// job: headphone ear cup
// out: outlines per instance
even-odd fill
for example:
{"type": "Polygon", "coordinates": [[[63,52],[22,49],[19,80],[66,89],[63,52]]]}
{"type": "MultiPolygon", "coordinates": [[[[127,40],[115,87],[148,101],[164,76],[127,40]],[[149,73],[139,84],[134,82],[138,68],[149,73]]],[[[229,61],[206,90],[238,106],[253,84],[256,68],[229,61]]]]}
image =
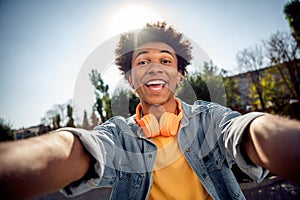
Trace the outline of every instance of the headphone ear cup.
{"type": "Polygon", "coordinates": [[[163,113],[160,118],[159,123],[159,125],[161,129],[161,134],[164,136],[168,136],[166,135],[168,132],[168,128],[165,126],[168,122],[167,123],[168,119],[167,113],[163,113]]]}
{"type": "Polygon", "coordinates": [[[135,120],[143,130],[146,137],[149,138],[161,135],[164,136],[175,136],[177,133],[180,125],[180,121],[183,117],[183,112],[181,102],[177,99],[175,99],[177,103],[178,107],[178,115],[174,114],[175,113],[166,112],[161,115],[159,122],[153,114],[149,114],[142,117],[141,116],[141,111],[142,107],[139,103],[136,109],[136,116],[135,120]]]}
{"type": "Polygon", "coordinates": [[[149,114],[150,118],[150,120],[149,127],[148,127],[150,134],[151,132],[151,137],[154,137],[159,135],[160,133],[160,127],[156,118],[153,114],[149,114]]]}
{"type": "Polygon", "coordinates": [[[141,119],[141,124],[143,129],[146,136],[147,137],[154,137],[160,134],[160,130],[158,122],[156,118],[153,114],[149,114],[145,116],[141,119]]]}
{"type": "Polygon", "coordinates": [[[177,134],[179,123],[181,118],[180,118],[176,115],[172,113],[167,112],[163,114],[160,119],[159,124],[161,128],[161,134],[164,136],[173,136],[177,134]]]}

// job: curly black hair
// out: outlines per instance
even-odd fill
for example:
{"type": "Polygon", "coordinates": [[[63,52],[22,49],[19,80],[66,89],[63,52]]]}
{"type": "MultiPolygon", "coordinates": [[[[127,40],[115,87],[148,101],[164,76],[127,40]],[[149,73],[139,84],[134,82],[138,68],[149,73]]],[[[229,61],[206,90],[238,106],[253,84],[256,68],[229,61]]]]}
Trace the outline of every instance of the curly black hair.
{"type": "Polygon", "coordinates": [[[186,66],[189,65],[192,58],[191,51],[192,49],[190,41],[186,39],[184,39],[183,34],[177,31],[171,26],[167,26],[167,22],[158,22],[154,23],[147,23],[145,27],[138,32],[131,32],[121,35],[118,45],[115,51],[116,58],[115,59],[115,63],[118,67],[122,74],[127,78],[132,66],[132,57],[134,50],[144,44],[152,42],[162,42],[172,47],[175,51],[178,62],[178,71],[181,71],[184,76],[186,73],[186,66]]]}

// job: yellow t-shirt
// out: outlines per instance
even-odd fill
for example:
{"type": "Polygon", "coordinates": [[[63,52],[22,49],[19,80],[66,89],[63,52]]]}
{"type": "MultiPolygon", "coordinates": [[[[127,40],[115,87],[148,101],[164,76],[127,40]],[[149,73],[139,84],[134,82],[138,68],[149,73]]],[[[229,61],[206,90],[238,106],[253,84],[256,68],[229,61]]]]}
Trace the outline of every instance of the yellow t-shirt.
{"type": "Polygon", "coordinates": [[[152,138],[153,142],[157,145],[159,149],[153,172],[152,171],[153,181],[154,179],[150,194],[149,200],[178,199],[182,200],[201,199],[205,200],[208,199],[212,199],[206,190],[202,185],[198,178],[187,162],[179,147],[178,140],[177,136],[171,137],[157,136],[159,137],[152,138]]]}

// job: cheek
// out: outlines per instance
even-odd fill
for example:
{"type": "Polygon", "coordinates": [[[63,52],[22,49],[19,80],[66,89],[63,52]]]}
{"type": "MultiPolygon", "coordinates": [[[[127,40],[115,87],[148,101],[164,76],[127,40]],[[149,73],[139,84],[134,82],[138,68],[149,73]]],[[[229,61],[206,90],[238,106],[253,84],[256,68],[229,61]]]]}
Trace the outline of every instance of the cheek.
{"type": "Polygon", "coordinates": [[[182,74],[176,71],[172,71],[171,76],[172,80],[177,83],[180,79],[181,81],[181,75],[179,74],[182,74]]]}
{"type": "Polygon", "coordinates": [[[180,82],[181,81],[181,77],[180,73],[174,73],[172,76],[172,80],[170,86],[172,89],[172,90],[176,91],[175,90],[177,86],[180,82]]]}
{"type": "Polygon", "coordinates": [[[141,80],[142,74],[138,71],[140,70],[136,70],[132,72],[132,82],[135,87],[136,88],[137,88],[141,87],[142,83],[141,80]]]}

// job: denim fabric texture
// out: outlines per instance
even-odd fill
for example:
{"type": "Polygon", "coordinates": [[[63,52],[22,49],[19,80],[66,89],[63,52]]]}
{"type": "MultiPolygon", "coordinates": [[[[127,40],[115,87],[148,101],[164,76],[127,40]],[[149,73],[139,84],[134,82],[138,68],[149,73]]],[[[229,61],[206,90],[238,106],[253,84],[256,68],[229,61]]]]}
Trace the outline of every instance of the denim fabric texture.
{"type": "MultiPolygon", "coordinates": [[[[182,103],[184,114],[178,134],[178,139],[181,150],[187,161],[198,177],[201,182],[213,199],[245,199],[245,198],[230,168],[235,163],[247,174],[255,180],[260,181],[268,174],[268,171],[251,163],[242,153],[240,146],[243,136],[247,132],[250,122],[257,117],[263,115],[263,113],[255,112],[243,115],[228,108],[215,103],[200,101],[196,101],[193,105],[189,105],[183,102],[182,103]]],[[[126,119],[117,115],[91,131],[73,128],[67,128],[59,129],[70,131],[78,137],[88,152],[95,158],[96,162],[91,175],[73,183],[60,191],[67,196],[73,196],[81,194],[94,188],[103,187],[113,187],[110,199],[147,199],[150,191],[153,180],[151,174],[156,158],[158,148],[151,140],[145,137],[142,130],[136,123],[133,116],[126,119]]]]}

